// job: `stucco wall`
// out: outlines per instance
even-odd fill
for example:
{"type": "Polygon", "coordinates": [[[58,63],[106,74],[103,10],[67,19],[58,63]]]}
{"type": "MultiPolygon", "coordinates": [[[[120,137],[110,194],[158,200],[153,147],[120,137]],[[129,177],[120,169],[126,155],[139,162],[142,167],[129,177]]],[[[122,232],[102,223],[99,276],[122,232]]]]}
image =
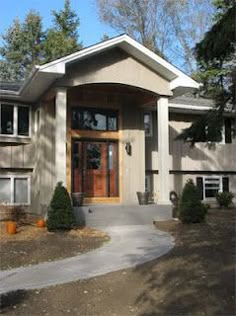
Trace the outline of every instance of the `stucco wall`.
{"type": "Polygon", "coordinates": [[[121,168],[122,182],[122,190],[121,195],[123,204],[137,204],[137,200],[136,191],[144,191],[145,185],[145,149],[143,123],[143,112],[140,108],[130,107],[126,104],[127,105],[123,105],[122,112],[122,118],[123,122],[122,127],[122,135],[121,142],[122,148],[121,152],[122,158],[121,168]],[[128,155],[125,150],[125,143],[130,142],[132,149],[132,154],[128,155]]]}
{"type": "Polygon", "coordinates": [[[162,95],[172,96],[170,89],[169,82],[165,79],[147,67],[128,55],[123,51],[119,49],[113,49],[111,50],[89,59],[84,60],[78,63],[72,65],[67,68],[67,74],[62,79],[58,81],[58,85],[64,85],[75,86],[93,83],[115,83],[128,85],[144,89],[162,95]]]}
{"type": "Polygon", "coordinates": [[[40,102],[40,124],[38,132],[36,136],[36,148],[35,167],[34,172],[32,178],[33,192],[32,197],[32,210],[35,212],[45,214],[46,212],[46,208],[49,203],[51,199],[55,184],[55,174],[54,170],[55,166],[55,115],[54,99],[50,102],[40,102]]]}
{"type": "MultiPolygon", "coordinates": [[[[236,171],[236,163],[235,159],[236,155],[236,139],[234,138],[231,144],[224,144],[218,143],[213,146],[209,147],[207,143],[197,143],[194,148],[191,148],[189,144],[175,140],[176,136],[185,128],[189,127],[197,116],[188,114],[178,114],[170,113],[169,118],[169,134],[170,144],[169,148],[170,152],[169,159],[169,169],[172,170],[199,171],[236,171]]],[[[158,170],[158,144],[156,128],[157,128],[157,115],[155,111],[153,113],[153,137],[145,137],[146,155],[146,170],[158,170]]]]}
{"type": "Polygon", "coordinates": [[[234,138],[232,144],[222,144],[218,143],[211,147],[209,147],[207,143],[199,143],[193,148],[186,144],[181,141],[175,141],[176,136],[185,128],[190,126],[195,117],[191,115],[171,114],[170,117],[169,127],[170,129],[170,170],[190,170],[195,171],[199,170],[212,171],[236,171],[236,163],[235,159],[236,155],[236,141],[234,138]]]}

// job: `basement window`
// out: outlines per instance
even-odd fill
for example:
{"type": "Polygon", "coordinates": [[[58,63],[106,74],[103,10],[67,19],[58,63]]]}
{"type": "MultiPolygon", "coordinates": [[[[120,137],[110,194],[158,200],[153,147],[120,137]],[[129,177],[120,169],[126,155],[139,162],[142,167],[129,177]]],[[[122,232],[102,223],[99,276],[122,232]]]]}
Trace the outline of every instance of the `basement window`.
{"type": "Polygon", "coordinates": [[[204,200],[210,198],[215,198],[216,194],[219,192],[229,192],[229,177],[225,176],[206,176],[202,177],[198,177],[196,178],[196,182],[199,193],[201,200],[204,200]]]}
{"type": "Polygon", "coordinates": [[[2,203],[6,204],[15,205],[29,205],[30,203],[30,177],[28,176],[15,176],[9,175],[11,176],[0,176],[0,204],[2,203]]]}
{"type": "Polygon", "coordinates": [[[219,191],[222,191],[222,182],[220,177],[207,177],[209,178],[204,178],[204,194],[205,198],[214,198],[219,191]]]}

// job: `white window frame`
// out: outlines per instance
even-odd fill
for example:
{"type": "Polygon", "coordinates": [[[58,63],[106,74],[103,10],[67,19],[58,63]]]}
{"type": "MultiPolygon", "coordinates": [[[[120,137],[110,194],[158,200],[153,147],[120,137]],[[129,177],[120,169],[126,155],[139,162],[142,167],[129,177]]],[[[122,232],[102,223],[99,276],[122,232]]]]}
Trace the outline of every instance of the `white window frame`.
{"type": "Polygon", "coordinates": [[[223,192],[223,176],[217,176],[211,175],[213,176],[204,176],[203,179],[203,200],[211,199],[215,199],[212,197],[206,197],[206,189],[207,179],[214,179],[219,180],[219,191],[217,192],[223,192]]]}
{"type": "Polygon", "coordinates": [[[40,117],[41,113],[40,108],[37,108],[34,113],[34,133],[37,134],[39,132],[40,128],[40,117]]]}
{"type": "Polygon", "coordinates": [[[149,115],[150,119],[150,131],[148,134],[145,129],[144,132],[145,130],[145,137],[152,137],[153,135],[153,118],[152,111],[145,111],[143,115],[143,122],[145,125],[144,120],[145,115],[149,115]]]}
{"type": "Polygon", "coordinates": [[[2,104],[7,105],[14,107],[13,112],[13,134],[4,134],[0,133],[0,136],[3,137],[10,137],[27,138],[31,138],[31,106],[23,104],[18,104],[6,102],[2,101],[1,103],[0,101],[0,125],[1,123],[1,106],[2,104]],[[25,107],[29,108],[29,135],[18,135],[18,107],[25,107]]]}
{"type": "Polygon", "coordinates": [[[10,195],[11,193],[10,197],[11,201],[9,202],[4,202],[0,201],[0,204],[13,205],[30,205],[31,203],[31,176],[29,175],[24,175],[20,174],[22,175],[0,175],[0,179],[10,179],[10,186],[11,190],[10,195]],[[28,199],[27,203],[14,203],[14,180],[17,179],[27,179],[28,189],[28,199]]]}
{"type": "Polygon", "coordinates": [[[224,121],[221,132],[222,140],[218,143],[224,145],[225,145],[225,123],[224,121]]]}

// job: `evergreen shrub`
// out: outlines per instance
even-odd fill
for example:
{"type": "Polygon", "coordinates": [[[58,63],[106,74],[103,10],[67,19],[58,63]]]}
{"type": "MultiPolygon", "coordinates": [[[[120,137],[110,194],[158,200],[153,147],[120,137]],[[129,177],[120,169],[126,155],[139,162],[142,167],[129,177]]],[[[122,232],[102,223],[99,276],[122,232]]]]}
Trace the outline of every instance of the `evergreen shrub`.
{"type": "Polygon", "coordinates": [[[182,222],[183,223],[199,223],[204,221],[206,213],[207,213],[207,209],[201,201],[197,187],[196,187],[191,179],[189,179],[186,183],[183,190],[179,205],[179,218],[182,222]]]}
{"type": "Polygon", "coordinates": [[[72,205],[70,197],[68,192],[64,186],[63,187],[62,182],[58,182],[54,191],[54,193],[51,201],[50,204],[48,212],[48,218],[46,222],[46,224],[48,231],[63,230],[69,230],[74,227],[76,223],[72,205]]]}
{"type": "Polygon", "coordinates": [[[220,208],[224,207],[227,208],[231,205],[234,197],[234,194],[231,192],[218,192],[216,195],[216,199],[218,203],[220,208]]]}

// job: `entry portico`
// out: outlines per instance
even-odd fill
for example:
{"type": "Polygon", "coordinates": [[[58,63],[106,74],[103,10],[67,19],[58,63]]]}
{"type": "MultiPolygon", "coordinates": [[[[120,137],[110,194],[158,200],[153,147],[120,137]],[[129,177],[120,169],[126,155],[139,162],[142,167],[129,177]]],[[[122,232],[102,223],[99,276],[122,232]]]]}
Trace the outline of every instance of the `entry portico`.
{"type": "Polygon", "coordinates": [[[169,125],[169,98],[199,89],[199,84],[172,65],[126,35],[121,35],[46,64],[35,67],[30,76],[18,92],[2,95],[4,100],[29,104],[33,104],[32,109],[36,115],[33,119],[36,125],[39,116],[40,125],[32,135],[32,145],[35,149],[35,163],[32,174],[32,208],[40,212],[43,207],[49,203],[56,183],[61,180],[70,192],[84,192],[88,203],[106,203],[137,204],[136,191],[145,191],[145,177],[147,173],[147,151],[151,162],[151,166],[154,176],[153,188],[157,194],[154,200],[159,204],[168,204],[170,188],[169,125]],[[153,115],[153,139],[154,145],[148,143],[147,134],[144,118],[151,111],[153,115]]]}
{"type": "MultiPolygon", "coordinates": [[[[158,169],[159,181],[157,185],[159,189],[158,204],[169,204],[169,153],[168,98],[176,93],[198,88],[198,84],[162,59],[128,37],[123,36],[119,38],[108,41],[91,51],[86,52],[82,51],[55,62],[42,66],[41,71],[47,70],[47,72],[63,69],[64,76],[56,82],[55,89],[56,122],[55,143],[55,167],[56,181],[62,181],[73,192],[73,167],[71,163],[73,159],[68,152],[72,150],[73,136],[85,144],[84,140],[89,140],[91,145],[98,141],[110,139],[114,141],[114,131],[109,137],[109,131],[104,137],[104,131],[95,128],[96,132],[90,130],[76,133],[71,126],[71,108],[75,103],[75,95],[79,95],[81,90],[86,90],[85,94],[92,90],[96,87],[96,92],[100,90],[109,100],[116,90],[121,102],[115,107],[119,112],[119,125],[117,129],[118,155],[117,179],[118,184],[117,194],[114,195],[120,203],[134,203],[136,199],[136,191],[145,191],[145,136],[143,124],[141,120],[135,127],[125,126],[125,121],[130,121],[137,111],[141,118],[141,113],[151,106],[156,108],[158,127],[155,132],[158,140],[158,169]],[[122,93],[126,95],[136,91],[143,97],[143,103],[135,104],[127,104],[127,100],[122,105],[122,93]],[[124,150],[128,143],[133,148],[131,157],[124,150]]],[[[99,107],[100,100],[94,100],[90,107],[99,107]]],[[[95,177],[93,181],[102,181],[101,177],[95,177]]],[[[76,106],[83,104],[78,98],[76,106]]],[[[113,108],[113,104],[107,104],[108,109],[113,108]]],[[[87,166],[82,165],[81,174],[87,166]]],[[[111,196],[104,195],[108,202],[111,196]]],[[[84,184],[79,188],[85,192],[84,184]]],[[[100,199],[103,203],[105,199],[100,199]]],[[[114,201],[114,198],[109,201],[114,201]]]]}

